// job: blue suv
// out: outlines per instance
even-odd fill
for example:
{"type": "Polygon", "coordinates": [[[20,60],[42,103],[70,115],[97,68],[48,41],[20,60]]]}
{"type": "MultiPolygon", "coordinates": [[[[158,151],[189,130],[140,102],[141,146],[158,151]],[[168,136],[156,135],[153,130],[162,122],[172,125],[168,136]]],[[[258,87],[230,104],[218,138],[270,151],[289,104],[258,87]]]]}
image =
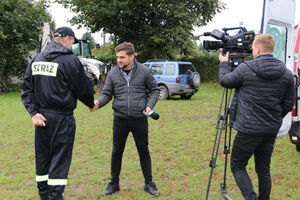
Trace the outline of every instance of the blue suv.
{"type": "Polygon", "coordinates": [[[143,64],[150,68],[154,77],[158,84],[160,91],[160,95],[159,99],[164,100],[171,96],[176,95],[180,95],[182,99],[189,99],[198,91],[200,84],[200,76],[198,72],[196,72],[195,68],[191,62],[173,61],[154,59],[146,62],[143,64]]]}

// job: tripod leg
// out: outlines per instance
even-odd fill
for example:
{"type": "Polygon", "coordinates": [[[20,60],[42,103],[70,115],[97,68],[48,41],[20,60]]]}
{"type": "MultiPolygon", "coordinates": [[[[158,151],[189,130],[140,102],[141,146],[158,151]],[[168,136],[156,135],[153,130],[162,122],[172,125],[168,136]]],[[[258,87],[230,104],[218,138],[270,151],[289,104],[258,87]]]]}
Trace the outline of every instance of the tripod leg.
{"type": "MultiPolygon", "coordinates": [[[[221,183],[221,191],[224,197],[228,200],[232,200],[228,194],[227,195],[226,182],[227,168],[228,156],[230,153],[230,148],[231,140],[232,130],[230,126],[229,137],[228,143],[225,143],[224,148],[225,159],[224,170],[224,176],[223,183],[221,183]]],[[[227,133],[224,134],[227,135],[227,133]]]]}
{"type": "MultiPolygon", "coordinates": [[[[211,167],[210,175],[208,183],[208,185],[206,193],[206,200],[208,199],[211,182],[212,178],[213,170],[215,168],[220,142],[222,134],[223,129],[224,130],[227,117],[229,108],[228,105],[228,89],[226,88],[224,88],[221,102],[219,112],[217,124],[216,129],[217,129],[214,143],[212,155],[209,166],[211,167]],[[224,98],[225,100],[225,104],[224,115],[221,115],[223,104],[224,98]],[[221,128],[220,126],[221,123],[221,128]]],[[[231,89],[230,91],[230,95],[231,97],[231,89]]],[[[230,101],[230,97],[229,98],[230,101]]]]}
{"type": "Polygon", "coordinates": [[[225,159],[224,170],[224,174],[223,183],[221,183],[221,191],[224,197],[228,200],[232,200],[230,196],[227,194],[226,183],[227,168],[228,156],[230,153],[231,139],[232,131],[232,127],[230,126],[229,115],[228,113],[226,120],[225,136],[224,143],[224,149],[225,159]],[[229,127],[229,136],[227,132],[227,131],[229,127]]]}

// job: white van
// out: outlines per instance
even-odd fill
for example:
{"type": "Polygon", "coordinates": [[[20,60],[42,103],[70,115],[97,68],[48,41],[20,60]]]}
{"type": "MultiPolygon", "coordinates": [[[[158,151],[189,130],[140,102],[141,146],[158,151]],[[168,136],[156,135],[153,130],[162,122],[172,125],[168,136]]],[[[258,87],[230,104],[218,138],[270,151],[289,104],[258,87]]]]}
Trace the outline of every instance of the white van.
{"type": "Polygon", "coordinates": [[[299,94],[300,94],[299,90],[300,90],[299,86],[299,82],[298,75],[299,77],[300,57],[300,20],[299,22],[295,27],[294,32],[295,30],[294,39],[295,43],[294,50],[294,56],[295,58],[293,68],[293,74],[295,82],[295,94],[296,98],[295,101],[295,105],[292,111],[292,126],[289,132],[290,139],[292,143],[296,145],[296,150],[300,152],[300,117],[299,113],[300,109],[299,107],[300,105],[300,101],[299,94]]]}
{"type": "Polygon", "coordinates": [[[300,113],[300,109],[298,109],[300,105],[299,98],[300,91],[298,85],[298,70],[299,64],[294,65],[295,59],[294,51],[299,53],[299,44],[298,47],[298,51],[296,51],[294,43],[298,41],[293,41],[298,37],[294,37],[295,14],[296,2],[295,0],[264,0],[264,5],[262,21],[261,30],[262,33],[268,33],[273,35],[275,39],[275,47],[273,52],[273,56],[277,58],[286,64],[286,66],[293,74],[295,82],[295,105],[293,111],[289,113],[284,117],[282,125],[278,134],[279,137],[285,135],[289,132],[292,143],[296,143],[296,149],[300,152],[300,113]]]}

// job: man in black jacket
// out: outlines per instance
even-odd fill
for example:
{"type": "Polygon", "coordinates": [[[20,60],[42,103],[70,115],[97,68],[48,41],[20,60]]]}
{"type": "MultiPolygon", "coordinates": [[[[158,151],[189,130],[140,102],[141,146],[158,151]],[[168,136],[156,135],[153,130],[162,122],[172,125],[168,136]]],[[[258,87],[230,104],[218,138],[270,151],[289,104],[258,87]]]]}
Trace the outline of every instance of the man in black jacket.
{"type": "Polygon", "coordinates": [[[281,126],[283,117],[293,108],[294,100],[293,78],[292,74],[281,61],[273,57],[272,54],[275,42],[273,37],[269,34],[263,34],[256,36],[252,46],[254,60],[241,63],[233,72],[228,64],[228,60],[229,52],[224,56],[220,53],[219,58],[220,62],[219,69],[219,82],[223,87],[232,88],[236,88],[236,93],[231,104],[236,106],[230,112],[230,116],[233,120],[233,128],[238,131],[233,144],[231,159],[231,168],[237,184],[246,200],[269,200],[271,189],[270,163],[276,136],[281,126]],[[259,184],[259,193],[258,198],[254,191],[251,181],[247,173],[246,168],[248,161],[252,155],[254,155],[256,172],[258,176],[259,184]]]}
{"type": "Polygon", "coordinates": [[[152,180],[151,160],[148,145],[148,128],[147,113],[153,109],[159,97],[159,89],[155,80],[150,70],[145,66],[136,61],[134,55],[134,48],[132,44],[128,42],[124,42],[115,48],[117,59],[117,67],[112,68],[108,74],[103,91],[99,98],[95,103],[95,109],[105,106],[112,98],[114,95],[114,100],[112,106],[114,111],[113,134],[113,148],[111,162],[111,180],[103,194],[106,195],[110,195],[119,190],[119,178],[121,167],[122,157],[126,142],[129,132],[132,132],[140,158],[140,163],[145,180],[145,191],[153,195],[159,195],[159,191],[157,189],[155,184],[152,180]]]}
{"type": "Polygon", "coordinates": [[[60,27],[54,33],[54,40],[50,42],[42,53],[40,53],[31,61],[26,70],[22,90],[22,101],[32,118],[32,121],[35,127],[35,146],[36,168],[36,179],[40,197],[43,200],[58,200],[63,199],[62,194],[64,191],[71,162],[72,153],[75,134],[75,120],[73,116],[73,110],[77,107],[77,98],[90,108],[94,107],[93,89],[93,85],[84,72],[83,67],[78,59],[72,54],[72,44],[77,40],[72,29],[65,27],[60,27]]]}

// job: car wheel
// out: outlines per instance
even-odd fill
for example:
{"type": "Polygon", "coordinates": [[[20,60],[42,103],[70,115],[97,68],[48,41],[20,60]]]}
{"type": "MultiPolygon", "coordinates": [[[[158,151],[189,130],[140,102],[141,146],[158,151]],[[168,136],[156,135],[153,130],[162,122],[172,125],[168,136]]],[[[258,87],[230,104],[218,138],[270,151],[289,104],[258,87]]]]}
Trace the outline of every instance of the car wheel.
{"type": "Polygon", "coordinates": [[[189,79],[189,83],[192,87],[197,88],[199,88],[200,84],[200,74],[197,72],[192,72],[190,75],[189,79]]]}
{"type": "Polygon", "coordinates": [[[183,99],[189,99],[194,95],[192,94],[182,94],[179,96],[183,99]]]}
{"type": "Polygon", "coordinates": [[[165,86],[161,85],[159,86],[160,92],[159,100],[166,100],[168,97],[168,90],[165,86]]]}
{"type": "Polygon", "coordinates": [[[300,144],[296,144],[296,151],[300,152],[300,144]]]}

